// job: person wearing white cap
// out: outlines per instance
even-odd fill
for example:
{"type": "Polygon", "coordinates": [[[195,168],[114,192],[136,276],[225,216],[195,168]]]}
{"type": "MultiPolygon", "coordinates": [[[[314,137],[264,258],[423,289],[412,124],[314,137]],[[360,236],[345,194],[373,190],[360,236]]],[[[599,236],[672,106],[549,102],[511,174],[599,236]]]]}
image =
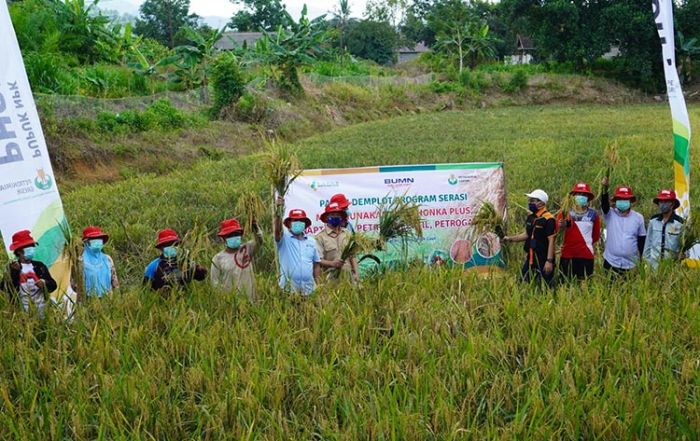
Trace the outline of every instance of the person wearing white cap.
{"type": "Polygon", "coordinates": [[[554,216],[546,210],[546,204],[549,200],[547,193],[540,189],[537,189],[526,195],[528,199],[528,207],[531,213],[526,220],[526,231],[518,235],[505,237],[503,242],[524,242],[524,249],[527,255],[522,271],[522,280],[528,283],[532,281],[539,283],[544,282],[548,287],[552,285],[554,274],[554,263],[556,224],[554,216]]]}

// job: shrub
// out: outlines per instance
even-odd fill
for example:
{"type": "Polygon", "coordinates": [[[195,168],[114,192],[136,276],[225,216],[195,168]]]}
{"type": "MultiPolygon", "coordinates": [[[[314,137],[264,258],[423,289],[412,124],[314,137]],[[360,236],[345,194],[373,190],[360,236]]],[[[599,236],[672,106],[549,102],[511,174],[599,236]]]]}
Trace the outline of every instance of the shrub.
{"type": "Polygon", "coordinates": [[[156,126],[166,129],[172,129],[184,127],[186,125],[187,119],[186,115],[181,111],[173,106],[169,100],[159,100],[154,103],[144,112],[146,117],[152,117],[156,126]]]}
{"type": "Polygon", "coordinates": [[[528,74],[523,70],[516,70],[511,77],[507,84],[503,88],[504,92],[511,93],[518,92],[527,86],[528,78],[528,74]]]}
{"type": "Polygon", "coordinates": [[[223,109],[238,101],[244,91],[246,81],[244,75],[241,71],[240,65],[237,59],[230,54],[224,53],[217,58],[212,66],[211,83],[214,90],[214,102],[211,111],[213,117],[218,117],[223,109]]]}
{"type": "Polygon", "coordinates": [[[235,107],[238,118],[244,121],[254,123],[260,122],[265,116],[267,112],[267,105],[265,101],[265,98],[257,94],[246,92],[238,99],[235,107]]]}

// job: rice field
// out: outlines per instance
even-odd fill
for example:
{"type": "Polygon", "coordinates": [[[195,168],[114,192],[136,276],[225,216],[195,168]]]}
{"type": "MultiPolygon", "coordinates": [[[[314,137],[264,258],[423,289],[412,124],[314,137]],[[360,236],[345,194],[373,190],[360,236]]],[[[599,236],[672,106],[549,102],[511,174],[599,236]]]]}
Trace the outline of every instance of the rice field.
{"type": "MultiPolygon", "coordinates": [[[[508,439],[698,439],[700,435],[700,271],[666,266],[657,274],[643,273],[626,280],[610,281],[600,273],[583,285],[560,286],[556,292],[544,292],[517,284],[515,268],[521,255],[516,244],[507,273],[485,279],[453,270],[433,270],[416,266],[364,282],[359,290],[348,284],[323,286],[312,298],[287,297],[275,289],[269,216],[262,219],[267,244],[256,259],[259,303],[252,306],[245,297],[215,292],[204,283],[166,299],[139,287],[143,268],[155,255],[155,232],[169,226],[197,238],[193,255],[205,265],[219,246],[214,231],[220,220],[233,214],[239,198],[257,194],[269,203],[269,189],[264,154],[204,162],[166,174],[135,177],[118,183],[83,187],[62,195],[73,230],[97,223],[112,235],[106,251],[113,255],[124,287],[111,298],[82,304],[73,323],[65,324],[57,311],[43,322],[0,300],[0,439],[339,439],[415,440],[508,439]]],[[[620,163],[611,173],[612,182],[630,184],[641,198],[639,210],[648,216],[653,210],[651,199],[659,187],[672,185],[671,123],[667,105],[528,107],[417,115],[347,127],[298,143],[298,157],[305,168],[504,160],[513,234],[522,218],[523,192],[539,186],[547,190],[554,201],[561,201],[575,180],[588,180],[596,190],[606,167],[604,151],[607,144],[617,140],[620,163]]],[[[693,127],[700,127],[700,106],[690,106],[693,127]]]]}

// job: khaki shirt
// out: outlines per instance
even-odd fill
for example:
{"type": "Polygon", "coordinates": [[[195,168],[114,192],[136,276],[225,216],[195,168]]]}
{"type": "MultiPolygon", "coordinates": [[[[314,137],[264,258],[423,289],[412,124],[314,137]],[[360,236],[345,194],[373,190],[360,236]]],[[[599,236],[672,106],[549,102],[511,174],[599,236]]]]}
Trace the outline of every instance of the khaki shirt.
{"type": "Polygon", "coordinates": [[[247,295],[250,301],[254,303],[256,300],[256,292],[252,261],[255,251],[255,242],[251,241],[241,245],[239,249],[232,253],[230,253],[225,250],[220,252],[212,258],[211,273],[211,282],[214,287],[229,292],[235,290],[241,290],[247,295]]]}
{"type": "MultiPolygon", "coordinates": [[[[344,227],[337,233],[327,227],[322,231],[314,236],[315,238],[319,254],[322,260],[333,261],[341,259],[343,251],[350,238],[351,234],[344,227]]],[[[343,271],[350,271],[351,267],[348,260],[343,267],[343,271]]],[[[327,268],[326,271],[330,273],[334,272],[334,268],[327,268]]]]}

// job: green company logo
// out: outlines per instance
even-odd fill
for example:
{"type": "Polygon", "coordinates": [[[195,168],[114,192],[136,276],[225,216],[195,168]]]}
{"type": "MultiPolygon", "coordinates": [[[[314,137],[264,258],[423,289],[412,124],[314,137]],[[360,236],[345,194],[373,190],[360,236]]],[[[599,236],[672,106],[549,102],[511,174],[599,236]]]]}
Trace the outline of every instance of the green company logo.
{"type": "Polygon", "coordinates": [[[37,171],[37,176],[34,181],[36,187],[41,190],[47,190],[51,188],[53,184],[52,176],[46,174],[43,169],[37,171]]]}
{"type": "Polygon", "coordinates": [[[448,183],[451,185],[456,185],[458,184],[458,180],[456,176],[453,173],[448,179],[448,183]]]}

